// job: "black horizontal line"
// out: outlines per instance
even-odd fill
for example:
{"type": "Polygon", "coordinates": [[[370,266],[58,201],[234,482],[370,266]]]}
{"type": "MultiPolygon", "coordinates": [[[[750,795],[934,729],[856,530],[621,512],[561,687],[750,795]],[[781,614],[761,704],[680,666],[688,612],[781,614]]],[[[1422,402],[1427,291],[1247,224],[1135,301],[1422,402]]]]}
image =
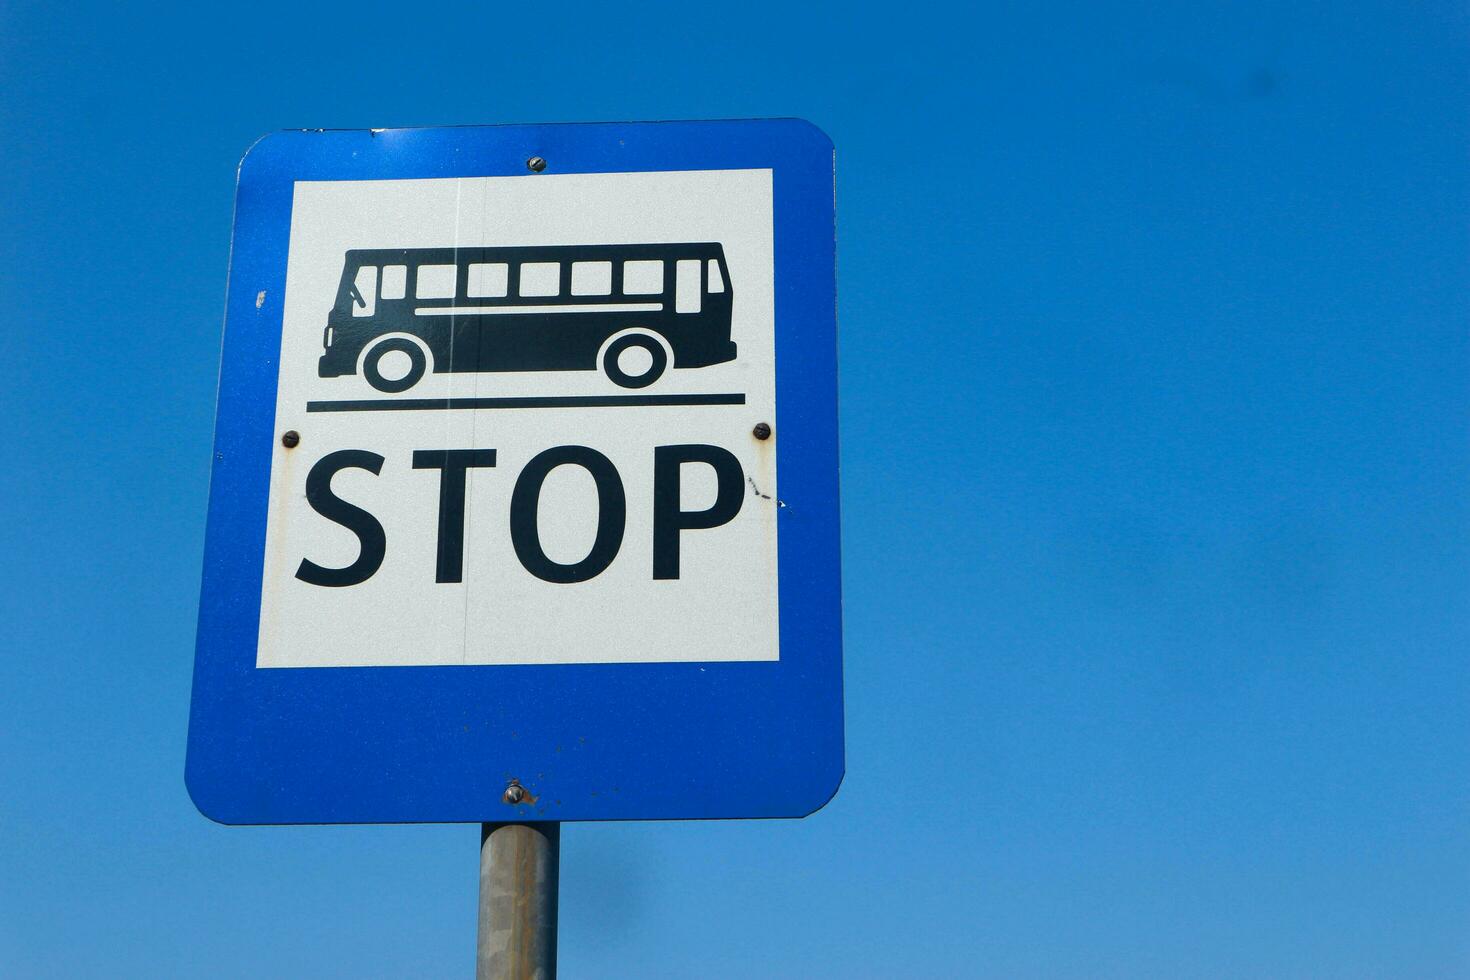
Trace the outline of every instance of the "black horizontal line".
{"type": "Polygon", "coordinates": [[[404,411],[475,409],[566,408],[732,405],[745,405],[745,395],[741,393],[719,393],[715,394],[640,394],[619,395],[470,397],[312,401],[307,403],[307,412],[404,411]]]}

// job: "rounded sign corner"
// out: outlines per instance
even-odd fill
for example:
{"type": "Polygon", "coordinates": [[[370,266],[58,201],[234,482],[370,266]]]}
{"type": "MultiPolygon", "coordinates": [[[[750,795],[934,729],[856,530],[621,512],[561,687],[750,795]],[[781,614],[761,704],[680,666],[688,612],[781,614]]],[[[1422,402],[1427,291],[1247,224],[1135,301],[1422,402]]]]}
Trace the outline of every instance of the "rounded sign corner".
{"type": "Polygon", "coordinates": [[[798,808],[799,812],[795,816],[800,819],[812,816],[829,806],[837,796],[845,780],[846,770],[845,763],[840,763],[834,779],[830,776],[812,785],[812,791],[803,804],[798,808]]]}
{"type": "Polygon", "coordinates": [[[835,142],[827,131],[816,123],[803,117],[789,117],[783,121],[791,125],[803,134],[803,138],[816,149],[828,154],[835,153],[835,142]]]}
{"type": "Polygon", "coordinates": [[[224,826],[240,826],[250,822],[247,820],[234,819],[229,807],[222,801],[212,795],[217,787],[210,784],[200,776],[192,764],[186,763],[184,782],[186,791],[191,801],[198,812],[214,823],[224,826]]]}
{"type": "Polygon", "coordinates": [[[296,133],[289,130],[273,130],[261,135],[251,142],[241,155],[236,167],[237,181],[242,180],[262,164],[264,158],[278,151],[278,147],[296,133]]]}

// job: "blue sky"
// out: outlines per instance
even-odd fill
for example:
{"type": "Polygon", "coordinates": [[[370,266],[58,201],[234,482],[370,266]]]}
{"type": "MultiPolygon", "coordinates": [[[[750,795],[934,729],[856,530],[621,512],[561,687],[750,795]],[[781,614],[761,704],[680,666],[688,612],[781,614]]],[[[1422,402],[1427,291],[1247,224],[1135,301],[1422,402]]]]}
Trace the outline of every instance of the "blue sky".
{"type": "Polygon", "coordinates": [[[1462,4],[930,6],[580,4],[143,6],[14,2],[0,10],[0,296],[7,363],[0,421],[0,839],[0,972],[17,976],[445,976],[473,969],[477,827],[222,828],[196,814],[182,774],[235,162],[248,144],[272,128],[797,115],[816,121],[837,144],[849,776],[835,802],[807,821],[568,826],[563,840],[562,971],[567,977],[1229,976],[1470,976],[1470,751],[1467,262],[1467,17],[1462,4]]]}

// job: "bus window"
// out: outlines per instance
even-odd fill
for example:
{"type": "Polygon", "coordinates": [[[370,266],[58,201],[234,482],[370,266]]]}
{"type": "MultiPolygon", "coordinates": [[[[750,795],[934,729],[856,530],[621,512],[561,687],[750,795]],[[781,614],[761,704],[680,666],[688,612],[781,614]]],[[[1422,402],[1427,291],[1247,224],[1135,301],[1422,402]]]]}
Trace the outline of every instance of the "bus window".
{"type": "Polygon", "coordinates": [[[579,261],[571,264],[571,294],[575,296],[592,295],[607,295],[611,293],[612,271],[612,263],[608,261],[579,261]]]}
{"type": "Polygon", "coordinates": [[[723,279],[717,259],[709,259],[707,264],[708,268],[708,292],[712,294],[723,293],[725,288],[723,279]]]}
{"type": "Polygon", "coordinates": [[[675,309],[677,313],[698,313],[701,308],[701,268],[703,264],[699,259],[677,260],[676,267],[676,290],[675,309]]]}
{"type": "Polygon", "coordinates": [[[508,263],[472,263],[468,265],[467,288],[467,296],[477,298],[506,296],[508,291],[508,263]]]}
{"type": "Polygon", "coordinates": [[[662,294],[664,290],[664,264],[662,260],[632,260],[624,262],[624,295],[641,295],[662,294]]]}
{"type": "Polygon", "coordinates": [[[405,265],[383,266],[380,297],[385,300],[403,299],[406,294],[406,277],[407,269],[405,265]]]}
{"type": "Polygon", "coordinates": [[[357,272],[354,280],[352,300],[353,304],[352,311],[354,316],[369,317],[374,315],[377,295],[377,276],[378,270],[376,266],[361,266],[357,272]]]}
{"type": "Polygon", "coordinates": [[[547,297],[559,295],[560,290],[560,262],[529,262],[521,264],[519,295],[523,297],[547,297]]]}
{"type": "Polygon", "coordinates": [[[417,270],[415,296],[419,299],[439,299],[454,298],[456,290],[456,277],[457,267],[452,264],[421,265],[417,270]]]}

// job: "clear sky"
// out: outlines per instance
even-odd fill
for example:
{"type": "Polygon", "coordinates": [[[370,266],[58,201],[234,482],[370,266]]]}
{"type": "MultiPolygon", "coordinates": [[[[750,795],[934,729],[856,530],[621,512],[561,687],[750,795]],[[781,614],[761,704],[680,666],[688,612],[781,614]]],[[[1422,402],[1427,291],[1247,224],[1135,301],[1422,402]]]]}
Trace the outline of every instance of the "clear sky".
{"type": "Polygon", "coordinates": [[[837,144],[848,775],[835,802],[806,821],[568,826],[564,835],[561,951],[565,977],[1449,977],[1470,975],[1470,514],[1467,16],[1462,3],[949,5],[661,4],[59,4],[14,0],[0,8],[0,332],[4,341],[0,485],[0,969],[6,976],[467,976],[473,968],[477,827],[222,828],[193,810],[182,776],[235,163],[255,137],[276,128],[796,115],[816,121],[837,144]]]}

